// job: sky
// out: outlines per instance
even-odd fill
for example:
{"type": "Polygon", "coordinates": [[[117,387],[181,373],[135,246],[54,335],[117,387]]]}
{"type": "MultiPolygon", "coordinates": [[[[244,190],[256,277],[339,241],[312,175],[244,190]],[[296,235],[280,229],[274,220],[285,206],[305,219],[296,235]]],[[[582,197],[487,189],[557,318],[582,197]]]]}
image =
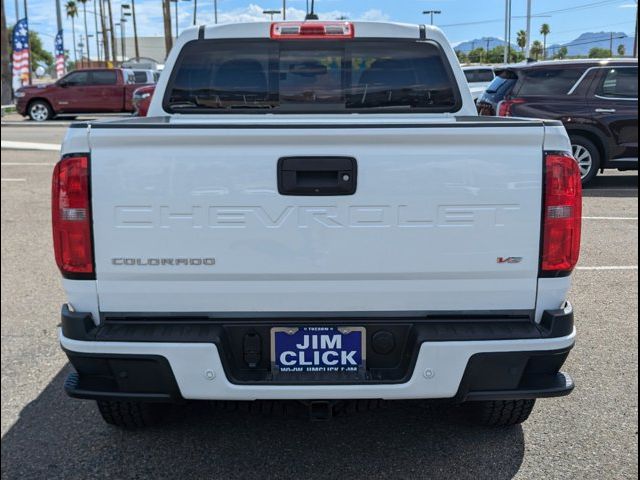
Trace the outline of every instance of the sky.
{"type": "MultiPolygon", "coordinates": [[[[425,10],[441,10],[441,14],[436,16],[435,23],[443,29],[449,40],[454,45],[466,40],[490,36],[503,38],[505,0],[316,0],[316,11],[322,19],[335,19],[343,15],[354,20],[393,21],[412,23],[424,23],[430,20],[421,13],[425,10]]],[[[564,43],[574,39],[583,32],[615,31],[624,32],[632,36],[635,28],[636,0],[533,0],[533,12],[532,29],[536,33],[542,23],[548,23],[551,27],[550,43],[564,43]]],[[[218,17],[220,23],[265,20],[264,9],[282,9],[283,0],[218,0],[218,17]]],[[[27,0],[30,28],[40,33],[45,47],[53,51],[53,42],[56,31],[55,0],[27,0]]],[[[139,36],[163,36],[161,0],[135,0],[139,36]]],[[[525,28],[526,0],[512,0],[514,38],[517,31],[525,28]]],[[[193,0],[181,0],[178,5],[180,29],[190,26],[193,20],[193,0]]],[[[213,23],[213,0],[198,0],[198,23],[213,23]]],[[[307,0],[286,0],[288,20],[303,18],[307,0]]],[[[3,0],[8,25],[15,23],[15,0],[3,0]]],[[[63,27],[65,31],[65,48],[71,50],[71,21],[66,17],[63,5],[63,27]]],[[[120,11],[120,2],[126,3],[130,0],[111,0],[114,13],[120,11]]],[[[77,33],[83,31],[81,16],[76,22],[77,33]]],[[[87,10],[94,11],[94,0],[87,0],[87,10]]],[[[89,30],[93,31],[93,16],[88,16],[89,30]]],[[[21,15],[24,11],[22,5],[24,0],[18,0],[21,15]]],[[[130,30],[126,36],[133,36],[130,30]]],[[[132,29],[130,21],[127,28],[132,29]]],[[[64,6],[66,0],[60,0],[64,6]]]]}

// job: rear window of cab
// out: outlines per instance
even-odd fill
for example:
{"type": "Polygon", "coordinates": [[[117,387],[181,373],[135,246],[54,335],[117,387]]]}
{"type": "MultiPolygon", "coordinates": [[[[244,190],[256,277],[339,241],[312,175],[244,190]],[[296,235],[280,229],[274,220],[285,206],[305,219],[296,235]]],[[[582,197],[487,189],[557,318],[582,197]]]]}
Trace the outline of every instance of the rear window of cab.
{"type": "Polygon", "coordinates": [[[163,101],[165,112],[176,113],[381,113],[455,112],[461,108],[461,98],[454,75],[441,48],[436,43],[401,40],[354,40],[344,41],[328,40],[278,41],[262,40],[198,40],[186,44],[177,61],[169,81],[163,101]]]}
{"type": "Polygon", "coordinates": [[[568,94],[572,88],[585,72],[588,67],[572,68],[568,68],[565,66],[559,66],[556,68],[540,68],[524,69],[519,72],[518,76],[520,80],[513,93],[517,96],[533,96],[564,95],[568,94]]]}

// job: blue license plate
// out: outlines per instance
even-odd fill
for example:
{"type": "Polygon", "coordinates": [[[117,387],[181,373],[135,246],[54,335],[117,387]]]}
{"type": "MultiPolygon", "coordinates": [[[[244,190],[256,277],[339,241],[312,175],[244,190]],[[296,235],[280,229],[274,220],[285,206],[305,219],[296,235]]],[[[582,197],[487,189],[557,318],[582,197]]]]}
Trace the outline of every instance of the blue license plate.
{"type": "Polygon", "coordinates": [[[361,327],[321,327],[276,327],[271,330],[271,360],[275,373],[320,374],[324,376],[336,374],[362,373],[365,366],[365,329],[361,327]]]}

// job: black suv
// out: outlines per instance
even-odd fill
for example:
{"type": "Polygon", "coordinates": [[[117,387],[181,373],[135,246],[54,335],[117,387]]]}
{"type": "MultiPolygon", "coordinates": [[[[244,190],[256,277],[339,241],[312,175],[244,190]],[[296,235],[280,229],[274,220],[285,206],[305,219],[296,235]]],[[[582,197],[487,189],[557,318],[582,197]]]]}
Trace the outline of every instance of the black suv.
{"type": "Polygon", "coordinates": [[[599,171],[609,168],[624,170],[638,170],[638,59],[612,59],[608,60],[592,60],[552,61],[510,66],[496,71],[497,76],[477,102],[478,111],[482,115],[528,117],[561,120],[570,136],[574,155],[579,162],[584,185],[592,180],[599,171]]]}

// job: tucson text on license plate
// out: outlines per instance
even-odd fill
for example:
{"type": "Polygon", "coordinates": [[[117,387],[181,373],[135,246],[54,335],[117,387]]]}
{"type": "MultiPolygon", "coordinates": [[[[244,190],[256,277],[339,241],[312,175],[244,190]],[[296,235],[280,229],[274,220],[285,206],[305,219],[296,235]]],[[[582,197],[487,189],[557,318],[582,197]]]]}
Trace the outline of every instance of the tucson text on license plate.
{"type": "Polygon", "coordinates": [[[316,327],[276,327],[271,329],[271,361],[275,373],[322,374],[358,373],[362,372],[365,366],[366,349],[364,348],[365,332],[363,327],[339,327],[320,326],[316,327]]]}

